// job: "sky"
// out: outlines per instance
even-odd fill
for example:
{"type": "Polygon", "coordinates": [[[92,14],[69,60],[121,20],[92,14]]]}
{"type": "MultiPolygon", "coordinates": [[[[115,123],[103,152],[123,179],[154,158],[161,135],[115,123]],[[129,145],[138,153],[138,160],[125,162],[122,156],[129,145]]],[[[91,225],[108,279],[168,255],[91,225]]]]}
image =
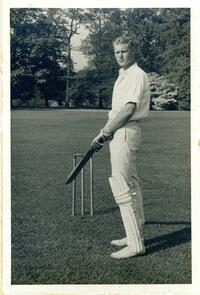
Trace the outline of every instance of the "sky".
{"type": "MultiPolygon", "coordinates": [[[[76,51],[72,50],[71,55],[74,62],[74,67],[75,71],[78,71],[84,68],[87,64],[88,59],[87,57],[83,55],[81,51],[76,51]]],[[[84,26],[81,26],[79,30],[79,34],[78,35],[74,35],[72,39],[72,45],[75,46],[80,46],[82,40],[84,40],[87,36],[89,32],[84,26]]]]}

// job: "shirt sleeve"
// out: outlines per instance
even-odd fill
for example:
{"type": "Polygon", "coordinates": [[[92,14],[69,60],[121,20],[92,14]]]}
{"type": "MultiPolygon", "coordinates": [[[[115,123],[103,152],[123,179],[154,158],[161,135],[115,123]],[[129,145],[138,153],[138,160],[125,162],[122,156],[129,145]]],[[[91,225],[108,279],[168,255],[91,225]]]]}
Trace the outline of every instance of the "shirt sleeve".
{"type": "Polygon", "coordinates": [[[135,103],[136,103],[137,107],[138,108],[140,104],[144,89],[144,74],[141,72],[137,73],[135,74],[137,75],[130,75],[130,77],[127,77],[126,86],[125,84],[124,103],[127,104],[128,102],[135,103]]]}

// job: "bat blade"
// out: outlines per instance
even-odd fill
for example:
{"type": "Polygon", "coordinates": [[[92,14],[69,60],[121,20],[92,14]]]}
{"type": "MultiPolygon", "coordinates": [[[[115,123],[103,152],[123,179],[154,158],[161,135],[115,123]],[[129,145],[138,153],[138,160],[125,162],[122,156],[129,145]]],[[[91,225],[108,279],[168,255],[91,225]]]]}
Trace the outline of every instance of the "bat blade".
{"type": "Polygon", "coordinates": [[[95,151],[95,150],[91,148],[92,149],[89,149],[87,153],[84,156],[77,164],[71,172],[68,177],[66,183],[67,184],[71,183],[78,175],[82,169],[86,164],[88,161],[92,156],[95,151]]]}

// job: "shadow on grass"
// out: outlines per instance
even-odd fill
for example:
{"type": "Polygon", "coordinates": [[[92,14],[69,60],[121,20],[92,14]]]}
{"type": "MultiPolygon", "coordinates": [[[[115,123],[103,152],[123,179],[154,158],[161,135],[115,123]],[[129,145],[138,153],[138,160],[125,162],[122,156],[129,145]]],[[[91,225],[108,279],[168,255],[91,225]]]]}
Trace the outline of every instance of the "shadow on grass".
{"type": "Polygon", "coordinates": [[[171,233],[160,236],[155,237],[151,239],[145,240],[145,246],[147,246],[147,250],[146,255],[150,254],[173,247],[174,247],[187,242],[191,240],[191,227],[186,227],[182,229],[175,231],[171,233]],[[152,244],[156,244],[152,246],[151,247],[152,244]]]}
{"type": "Polygon", "coordinates": [[[146,221],[145,224],[146,225],[160,224],[161,225],[185,225],[183,224],[187,225],[191,225],[191,222],[187,221],[174,221],[176,222],[172,221],[162,221],[164,222],[160,221],[146,221]]]}

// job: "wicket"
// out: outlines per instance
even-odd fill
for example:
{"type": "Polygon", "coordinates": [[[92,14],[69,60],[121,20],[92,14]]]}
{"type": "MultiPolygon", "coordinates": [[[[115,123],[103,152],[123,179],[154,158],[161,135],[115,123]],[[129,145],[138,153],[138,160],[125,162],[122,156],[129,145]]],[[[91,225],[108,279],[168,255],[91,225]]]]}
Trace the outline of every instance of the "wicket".
{"type": "MultiPolygon", "coordinates": [[[[93,202],[93,158],[91,157],[89,161],[90,163],[89,171],[90,183],[90,214],[92,217],[94,213],[93,202]]],[[[84,167],[81,171],[81,215],[84,215],[84,205],[85,187],[85,179],[84,175],[85,173],[84,167]]],[[[76,202],[76,192],[77,188],[76,183],[76,179],[73,180],[72,195],[72,216],[75,216],[76,202]]],[[[85,154],[75,153],[73,157],[73,168],[76,166],[78,157],[79,158],[82,158],[84,155],[85,154]]]]}

